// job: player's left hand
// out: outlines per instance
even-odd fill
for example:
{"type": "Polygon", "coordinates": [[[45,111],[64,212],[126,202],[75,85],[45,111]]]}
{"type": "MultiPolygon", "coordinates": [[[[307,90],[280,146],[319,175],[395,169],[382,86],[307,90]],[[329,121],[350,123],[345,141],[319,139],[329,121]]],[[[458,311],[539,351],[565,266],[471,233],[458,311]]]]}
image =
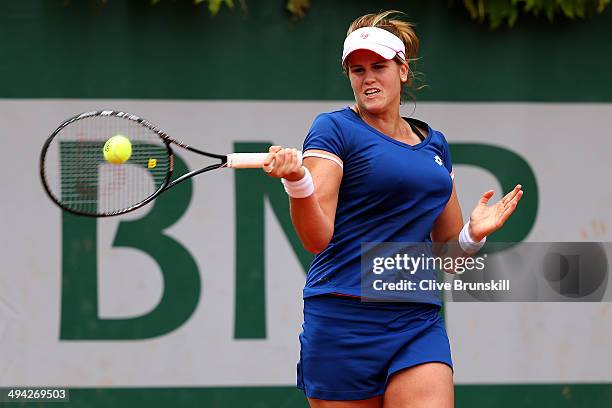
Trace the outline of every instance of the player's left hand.
{"type": "Polygon", "coordinates": [[[477,242],[481,241],[484,237],[489,235],[501,228],[514,211],[523,194],[522,187],[520,184],[492,206],[487,205],[494,193],[493,189],[485,192],[472,212],[470,216],[470,223],[469,232],[471,237],[477,242]]]}

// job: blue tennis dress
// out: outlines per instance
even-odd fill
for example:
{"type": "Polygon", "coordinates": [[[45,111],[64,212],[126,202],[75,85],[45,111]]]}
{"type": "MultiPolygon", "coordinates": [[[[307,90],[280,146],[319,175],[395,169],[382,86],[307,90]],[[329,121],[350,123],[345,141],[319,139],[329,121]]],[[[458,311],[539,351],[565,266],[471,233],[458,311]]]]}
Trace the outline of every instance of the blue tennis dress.
{"type": "Polygon", "coordinates": [[[422,302],[383,302],[369,303],[361,301],[361,244],[367,242],[429,242],[434,222],[445,208],[452,191],[452,166],[449,148],[444,136],[421,121],[405,118],[411,125],[427,130],[427,136],[418,145],[408,145],[385,135],[367,124],[348,107],[341,110],[320,114],[313,123],[304,142],[303,151],[316,149],[333,153],[343,161],[343,176],[339,192],[333,236],[327,248],[316,255],[309,269],[304,290],[304,321],[300,338],[301,349],[297,372],[297,385],[308,397],[329,400],[360,400],[383,394],[390,376],[399,370],[428,362],[442,362],[453,368],[448,339],[439,310],[442,303],[437,296],[422,302]]]}

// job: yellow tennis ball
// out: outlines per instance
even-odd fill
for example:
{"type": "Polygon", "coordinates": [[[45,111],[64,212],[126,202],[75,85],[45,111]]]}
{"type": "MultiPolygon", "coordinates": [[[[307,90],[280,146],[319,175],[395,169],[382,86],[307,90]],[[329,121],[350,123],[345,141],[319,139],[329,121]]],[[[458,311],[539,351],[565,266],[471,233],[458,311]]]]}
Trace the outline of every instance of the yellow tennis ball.
{"type": "Polygon", "coordinates": [[[107,140],[104,146],[103,151],[104,157],[109,163],[116,164],[121,164],[127,161],[130,157],[132,153],[132,147],[131,143],[128,138],[119,134],[114,136],[107,140]]]}

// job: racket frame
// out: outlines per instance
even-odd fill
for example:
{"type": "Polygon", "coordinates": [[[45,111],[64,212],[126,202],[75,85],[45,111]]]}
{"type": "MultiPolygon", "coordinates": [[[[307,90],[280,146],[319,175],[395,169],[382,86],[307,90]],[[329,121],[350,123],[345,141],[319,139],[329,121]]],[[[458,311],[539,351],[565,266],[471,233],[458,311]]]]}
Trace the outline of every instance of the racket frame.
{"type": "Polygon", "coordinates": [[[219,168],[224,167],[227,163],[227,155],[217,154],[203,151],[181,142],[174,139],[148,121],[135,115],[126,112],[113,110],[100,110],[82,113],[64,121],[46,140],[41,151],[39,165],[40,178],[42,182],[44,190],[52,201],[62,209],[76,215],[97,218],[115,216],[133,211],[144,206],[156,198],[163,192],[188,179],[196,175],[219,168]],[[54,138],[67,126],[80,120],[97,116],[113,116],[118,118],[130,120],[138,124],[147,128],[158,135],[166,147],[169,162],[167,174],[163,182],[155,192],[140,202],[121,210],[105,213],[98,213],[94,214],[79,211],[66,206],[53,194],[46,177],[45,170],[46,153],[54,138]],[[220,163],[213,164],[200,169],[189,172],[171,181],[174,169],[174,152],[170,144],[175,144],[189,151],[212,158],[220,159],[220,163]]]}

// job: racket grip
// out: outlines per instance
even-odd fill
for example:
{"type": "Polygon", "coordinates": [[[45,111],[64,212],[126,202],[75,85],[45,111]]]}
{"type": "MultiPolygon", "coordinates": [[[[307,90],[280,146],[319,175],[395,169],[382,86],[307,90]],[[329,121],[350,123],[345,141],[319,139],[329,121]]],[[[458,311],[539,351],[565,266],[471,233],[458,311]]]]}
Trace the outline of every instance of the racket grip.
{"type": "MultiPolygon", "coordinates": [[[[268,156],[268,153],[232,153],[227,155],[227,168],[262,168],[264,163],[265,158],[268,156]]],[[[298,159],[301,166],[302,160],[302,152],[298,150],[298,159]]],[[[272,165],[273,168],[273,162],[272,165]]]]}

